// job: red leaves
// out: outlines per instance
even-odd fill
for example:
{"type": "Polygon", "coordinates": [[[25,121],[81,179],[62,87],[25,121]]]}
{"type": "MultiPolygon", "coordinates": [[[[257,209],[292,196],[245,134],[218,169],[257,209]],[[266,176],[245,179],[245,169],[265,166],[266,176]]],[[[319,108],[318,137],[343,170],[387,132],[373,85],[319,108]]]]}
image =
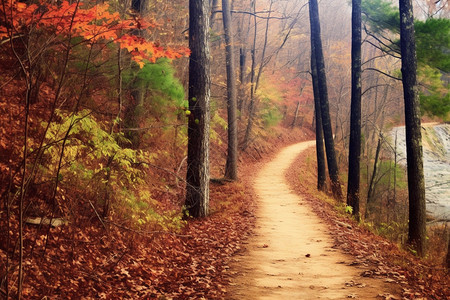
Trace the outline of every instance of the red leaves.
{"type": "Polygon", "coordinates": [[[142,67],[146,61],[154,62],[159,58],[165,57],[170,59],[174,59],[189,55],[189,49],[181,47],[177,49],[160,46],[156,43],[131,34],[133,30],[144,30],[157,26],[134,16],[130,19],[122,19],[118,12],[112,12],[108,4],[101,4],[90,7],[88,3],[82,4],[75,2],[71,4],[66,0],[59,5],[54,5],[42,0],[39,5],[33,4],[29,5],[13,0],[6,0],[5,5],[0,7],[0,14],[8,16],[6,22],[0,26],[0,40],[12,38],[24,35],[36,29],[50,33],[71,37],[81,37],[89,44],[114,42],[124,49],[128,50],[132,55],[132,59],[142,67]]]}

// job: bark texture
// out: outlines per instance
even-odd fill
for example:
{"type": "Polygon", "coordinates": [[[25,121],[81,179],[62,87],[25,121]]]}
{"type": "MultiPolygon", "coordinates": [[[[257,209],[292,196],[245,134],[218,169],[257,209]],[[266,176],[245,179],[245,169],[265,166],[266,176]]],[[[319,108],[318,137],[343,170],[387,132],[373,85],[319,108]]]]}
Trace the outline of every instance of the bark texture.
{"type": "Polygon", "coordinates": [[[415,44],[413,9],[411,0],[399,0],[400,16],[400,33],[402,66],[401,66],[404,96],[405,116],[406,137],[407,159],[408,188],[409,194],[409,223],[408,242],[413,249],[422,257],[425,253],[426,227],[425,194],[423,163],[422,141],[421,132],[420,108],[416,70],[417,72],[417,60],[415,44]]]}
{"type": "Polygon", "coordinates": [[[352,35],[351,58],[351,104],[350,127],[349,155],[347,197],[347,204],[353,208],[353,215],[359,218],[360,179],[361,136],[361,0],[352,0],[352,35]]]}
{"type": "Polygon", "coordinates": [[[190,216],[195,217],[203,217],[208,215],[209,209],[209,182],[210,178],[209,159],[210,107],[209,109],[210,91],[210,63],[209,40],[209,0],[189,0],[189,45],[191,52],[189,64],[189,108],[190,112],[188,124],[188,150],[186,182],[186,199],[185,203],[186,209],[190,216]]]}
{"type": "Polygon", "coordinates": [[[316,145],[317,167],[317,189],[322,191],[326,191],[326,182],[325,159],[322,121],[321,114],[320,99],[318,87],[317,71],[314,50],[314,45],[312,42],[311,47],[311,70],[313,89],[315,109],[315,121],[316,145]]]}
{"type": "Polygon", "coordinates": [[[229,0],[222,0],[222,5],[223,23],[225,35],[225,40],[226,44],[225,48],[226,60],[227,86],[227,95],[228,131],[228,144],[227,157],[225,171],[225,177],[232,180],[236,180],[238,178],[237,169],[238,144],[237,135],[237,110],[236,87],[236,77],[234,56],[233,49],[233,34],[229,0]]]}
{"type": "Polygon", "coordinates": [[[318,87],[320,100],[322,123],[325,144],[328,168],[333,196],[338,200],[342,200],[343,196],[339,176],[339,171],[335,151],[329,108],[325,66],[320,33],[320,27],[318,5],[317,0],[309,0],[311,36],[311,43],[315,45],[313,46],[316,62],[316,66],[318,81],[318,87]]]}

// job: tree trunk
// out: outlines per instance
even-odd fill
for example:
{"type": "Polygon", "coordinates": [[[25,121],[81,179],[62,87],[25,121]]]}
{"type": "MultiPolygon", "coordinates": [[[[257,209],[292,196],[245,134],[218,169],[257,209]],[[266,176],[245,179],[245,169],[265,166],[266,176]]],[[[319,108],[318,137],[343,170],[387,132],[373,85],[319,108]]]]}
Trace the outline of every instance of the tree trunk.
{"type": "Polygon", "coordinates": [[[342,200],[343,196],[339,176],[339,172],[334,145],[331,121],[329,111],[329,107],[327,87],[325,70],[325,66],[322,48],[322,44],[320,34],[320,26],[317,0],[309,0],[311,35],[311,43],[314,43],[314,51],[316,62],[316,66],[318,78],[318,85],[320,101],[322,122],[328,167],[328,168],[333,196],[338,200],[342,200]]]}
{"type": "Polygon", "coordinates": [[[189,66],[189,108],[190,112],[188,124],[188,150],[186,182],[186,193],[185,208],[189,215],[193,217],[203,217],[208,215],[209,209],[209,182],[210,178],[209,159],[210,107],[209,109],[210,91],[210,64],[209,41],[209,0],[189,0],[189,47],[191,51],[189,66]]]}
{"type": "Polygon", "coordinates": [[[237,106],[236,91],[235,66],[233,48],[233,35],[229,0],[222,0],[222,5],[223,23],[225,35],[226,48],[225,46],[226,58],[227,84],[227,93],[228,99],[227,103],[228,119],[228,150],[225,171],[225,177],[232,180],[236,180],[238,176],[237,175],[237,121],[236,114],[237,106]]]}
{"type": "MultiPolygon", "coordinates": [[[[252,16],[248,14],[248,21],[247,28],[244,33],[243,25],[244,19],[238,28],[238,32],[240,37],[240,60],[239,58],[240,66],[240,72],[239,76],[240,80],[239,91],[239,98],[238,109],[240,113],[239,116],[239,121],[244,114],[244,110],[246,107],[246,100],[245,86],[248,81],[246,77],[246,69],[247,57],[247,43],[250,33],[251,24],[252,20],[252,16]]],[[[250,3],[249,9],[247,10],[251,11],[254,3],[250,3]]]]}
{"type": "Polygon", "coordinates": [[[360,173],[361,143],[361,0],[352,0],[352,34],[351,63],[351,109],[350,130],[348,178],[347,200],[347,204],[353,208],[353,215],[359,219],[360,173]]]}
{"type": "Polygon", "coordinates": [[[395,206],[396,200],[396,193],[397,175],[397,164],[398,166],[397,157],[397,134],[398,132],[396,130],[395,137],[394,155],[394,171],[393,196],[393,202],[395,206]]]}
{"type": "Polygon", "coordinates": [[[406,137],[407,159],[408,188],[409,194],[409,227],[408,242],[420,257],[425,254],[426,226],[425,196],[421,128],[420,111],[420,107],[416,74],[417,68],[417,60],[415,46],[415,40],[413,10],[411,0],[399,0],[400,16],[400,32],[402,67],[401,66],[404,97],[406,137]]]}
{"type": "Polygon", "coordinates": [[[297,121],[299,108],[300,104],[300,102],[298,101],[296,106],[295,115],[294,113],[294,118],[291,124],[291,128],[294,128],[297,121]]]}
{"type": "Polygon", "coordinates": [[[218,0],[212,0],[210,1],[211,5],[211,9],[210,24],[210,28],[212,28],[214,24],[215,20],[215,15],[218,13],[216,12],[219,8],[218,4],[218,0]]]}
{"type": "Polygon", "coordinates": [[[253,14],[254,26],[254,31],[252,48],[251,53],[251,58],[252,60],[250,78],[251,85],[250,92],[250,99],[248,111],[248,121],[242,146],[242,150],[245,150],[248,146],[250,138],[250,134],[252,130],[253,122],[253,118],[255,107],[255,90],[256,92],[255,85],[255,79],[256,57],[256,42],[257,32],[256,9],[256,0],[252,0],[252,8],[254,15],[253,14]]]}
{"type": "MultiPolygon", "coordinates": [[[[262,50],[261,59],[255,83],[250,102],[248,123],[245,134],[244,141],[244,149],[247,147],[250,140],[255,112],[256,111],[254,98],[254,94],[258,88],[259,84],[260,77],[262,73],[264,67],[265,55],[267,47],[268,39],[269,22],[271,15],[273,0],[271,0],[270,3],[269,10],[266,22],[265,36],[262,50]]],[[[255,18],[255,34],[254,38],[256,42],[256,15],[255,18]]],[[[253,49],[253,55],[255,54],[255,46],[253,49]]],[[[256,13],[255,5],[254,7],[254,13],[256,13]]],[[[253,56],[252,59],[256,58],[253,56]]],[[[252,68],[254,65],[252,63],[252,68]]],[[[254,72],[254,70],[251,71],[254,72]]]]}
{"type": "Polygon", "coordinates": [[[240,84],[243,85],[245,84],[245,75],[246,57],[246,50],[245,46],[242,46],[240,49],[240,54],[239,59],[240,65],[239,63],[240,69],[239,77],[240,81],[240,84]]]}
{"type": "Polygon", "coordinates": [[[450,270],[450,231],[447,235],[447,251],[446,260],[445,264],[447,269],[450,270]]]}
{"type": "Polygon", "coordinates": [[[317,70],[315,58],[314,43],[311,43],[311,71],[313,88],[315,111],[315,122],[316,144],[317,168],[317,189],[321,191],[326,191],[326,178],[324,150],[323,131],[321,114],[320,99],[318,87],[317,70]]]}
{"type": "Polygon", "coordinates": [[[240,121],[242,119],[241,118],[244,113],[243,108],[244,108],[246,104],[245,83],[246,85],[245,72],[246,61],[247,57],[246,55],[247,49],[246,51],[246,46],[242,45],[240,48],[239,63],[239,90],[238,88],[239,94],[238,109],[239,113],[238,117],[240,121]]]}
{"type": "MultiPolygon", "coordinates": [[[[145,89],[134,82],[132,93],[131,91],[132,101],[128,100],[125,104],[126,108],[124,114],[124,123],[125,128],[138,128],[142,115],[145,98],[145,89]]],[[[140,17],[144,17],[146,9],[146,0],[132,0],[131,3],[131,7],[140,17]]],[[[132,144],[133,148],[138,148],[140,144],[141,140],[141,135],[139,131],[127,130],[125,136],[129,139],[132,144]]],[[[132,34],[139,36],[143,35],[143,31],[138,29],[134,29],[132,34]]]]}
{"type": "Polygon", "coordinates": [[[368,217],[368,206],[369,204],[372,200],[375,187],[374,186],[375,179],[377,171],[377,167],[379,155],[381,148],[382,137],[380,132],[379,139],[377,145],[374,162],[373,167],[372,175],[369,182],[367,198],[366,212],[365,216],[368,217]]]}
{"type": "Polygon", "coordinates": [[[261,61],[259,67],[255,85],[255,92],[258,88],[260,79],[263,69],[265,65],[265,55],[267,47],[268,39],[269,23],[271,15],[272,10],[273,0],[271,0],[270,3],[269,10],[266,22],[265,36],[264,41],[261,57],[261,61]]]}

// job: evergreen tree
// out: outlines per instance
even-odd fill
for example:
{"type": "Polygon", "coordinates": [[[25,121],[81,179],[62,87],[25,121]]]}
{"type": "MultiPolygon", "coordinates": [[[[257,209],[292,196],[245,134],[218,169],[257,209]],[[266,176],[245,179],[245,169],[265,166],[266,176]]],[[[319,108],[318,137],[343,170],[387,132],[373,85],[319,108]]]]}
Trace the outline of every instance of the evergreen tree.
{"type": "MultiPolygon", "coordinates": [[[[414,23],[416,42],[416,50],[418,69],[418,78],[421,87],[420,100],[422,107],[422,113],[426,113],[447,119],[450,111],[450,105],[449,86],[442,78],[446,73],[450,72],[450,20],[442,18],[440,19],[430,18],[424,21],[415,20],[414,23]]],[[[379,47],[387,53],[400,58],[400,40],[396,37],[400,32],[400,15],[398,10],[390,1],[384,0],[363,0],[362,5],[363,19],[365,23],[369,25],[370,31],[366,29],[366,33],[376,38],[379,42],[379,47]]]]}

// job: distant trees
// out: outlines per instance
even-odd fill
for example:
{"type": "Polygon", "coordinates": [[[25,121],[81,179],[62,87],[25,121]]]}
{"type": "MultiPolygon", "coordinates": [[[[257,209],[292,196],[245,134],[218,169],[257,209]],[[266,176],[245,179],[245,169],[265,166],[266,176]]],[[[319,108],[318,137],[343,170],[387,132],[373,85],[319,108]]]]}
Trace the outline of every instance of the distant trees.
{"type": "Polygon", "coordinates": [[[402,75],[405,109],[406,144],[407,152],[407,165],[409,200],[409,221],[408,242],[421,257],[425,254],[426,228],[425,193],[423,166],[422,139],[421,132],[420,107],[417,78],[416,74],[417,70],[417,63],[415,39],[413,9],[411,0],[399,0],[400,16],[400,42],[402,62],[402,75]]]}
{"type": "Polygon", "coordinates": [[[331,187],[334,197],[341,200],[343,196],[339,176],[339,172],[334,145],[333,136],[329,108],[328,95],[324,61],[320,31],[319,13],[317,0],[310,0],[309,3],[310,18],[311,38],[311,42],[316,64],[316,68],[318,80],[318,87],[321,110],[322,124],[328,165],[328,169],[331,182],[331,187]]]}
{"type": "Polygon", "coordinates": [[[209,157],[210,107],[209,109],[210,93],[210,64],[209,41],[209,25],[210,17],[209,0],[189,0],[189,46],[191,53],[189,64],[189,94],[188,98],[189,102],[188,141],[187,171],[186,176],[186,196],[185,205],[189,216],[196,217],[203,217],[208,215],[209,211],[209,182],[210,178],[209,157]]]}

